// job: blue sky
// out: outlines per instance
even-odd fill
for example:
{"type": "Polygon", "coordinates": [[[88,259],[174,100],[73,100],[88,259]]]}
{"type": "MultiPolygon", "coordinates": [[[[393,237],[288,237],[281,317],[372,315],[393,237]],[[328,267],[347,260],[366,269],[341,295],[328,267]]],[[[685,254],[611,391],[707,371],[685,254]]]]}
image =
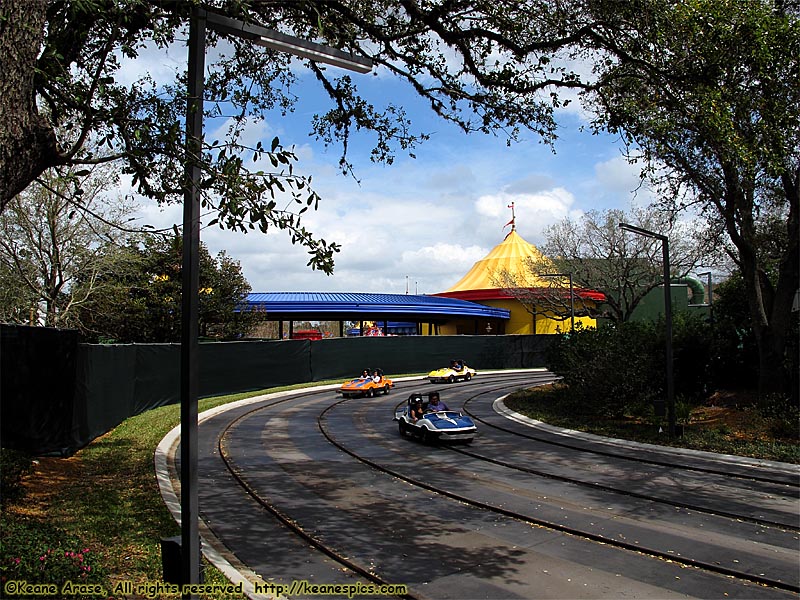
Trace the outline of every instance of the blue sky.
{"type": "MultiPolygon", "coordinates": [[[[591,209],[624,208],[650,201],[645,193],[633,194],[638,184],[637,167],[626,164],[616,139],[579,130],[586,122],[576,103],[559,112],[560,134],[554,153],[528,131],[521,142],[507,146],[504,136],[468,135],[434,116],[408,85],[379,70],[376,75],[351,75],[366,97],[380,107],[385,97],[404,107],[416,130],[429,133],[432,138],[414,150],[415,160],[399,150],[391,167],[369,162],[372,138],[367,135],[353,138],[348,154],[360,182],[339,172],[340,147],[327,148],[309,136],[311,116],[323,106],[319,88],[309,73],[301,72],[301,84],[295,91],[301,99],[294,113],[284,118],[276,114],[249,128],[248,136],[268,144],[276,134],[285,145],[294,145],[299,160],[294,170],[313,177],[313,187],[322,198],[318,211],[304,214],[304,226],[318,236],[341,245],[332,277],[306,267],[307,253],[280,231],[264,234],[223,232],[215,227],[204,229],[200,237],[214,255],[222,249],[239,262],[254,292],[283,291],[337,291],[434,293],[446,290],[503,239],[512,213],[506,206],[515,202],[518,233],[529,242],[541,247],[546,227],[566,217],[574,218],[591,209]]],[[[185,48],[178,46],[167,53],[148,51],[119,74],[122,81],[149,70],[158,81],[185,67],[185,48]]],[[[165,210],[144,202],[140,212],[143,222],[162,228],[182,219],[179,205],[165,210]]],[[[206,137],[216,139],[214,128],[224,128],[224,123],[206,122],[206,137]]]]}

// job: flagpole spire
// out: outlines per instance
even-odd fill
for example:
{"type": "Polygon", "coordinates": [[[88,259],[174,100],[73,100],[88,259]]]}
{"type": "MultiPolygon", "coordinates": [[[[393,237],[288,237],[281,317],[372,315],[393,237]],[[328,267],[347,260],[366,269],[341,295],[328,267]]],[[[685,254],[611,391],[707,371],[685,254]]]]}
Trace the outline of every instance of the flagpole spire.
{"type": "Polygon", "coordinates": [[[508,208],[510,208],[512,212],[512,217],[511,221],[510,221],[504,225],[503,230],[506,226],[511,225],[511,232],[514,232],[516,228],[515,221],[515,203],[512,201],[508,206],[508,208]]]}

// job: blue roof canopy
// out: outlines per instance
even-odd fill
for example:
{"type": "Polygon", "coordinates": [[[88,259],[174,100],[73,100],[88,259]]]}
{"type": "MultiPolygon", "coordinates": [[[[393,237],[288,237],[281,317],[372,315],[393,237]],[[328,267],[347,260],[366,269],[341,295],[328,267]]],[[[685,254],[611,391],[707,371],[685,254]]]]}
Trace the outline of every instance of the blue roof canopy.
{"type": "Polygon", "coordinates": [[[454,298],[423,295],[322,292],[272,292],[268,293],[250,293],[240,310],[265,310],[269,320],[381,320],[440,321],[455,318],[510,319],[510,311],[454,298]]]}

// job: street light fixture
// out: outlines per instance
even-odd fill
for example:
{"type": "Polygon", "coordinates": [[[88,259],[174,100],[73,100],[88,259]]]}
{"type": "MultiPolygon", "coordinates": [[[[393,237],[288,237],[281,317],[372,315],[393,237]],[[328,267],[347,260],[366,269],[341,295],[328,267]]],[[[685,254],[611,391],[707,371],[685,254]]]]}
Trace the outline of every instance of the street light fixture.
{"type": "Polygon", "coordinates": [[[373,61],[367,58],[359,57],[341,50],[284,34],[277,31],[208,11],[204,15],[209,27],[221,33],[232,35],[250,41],[254,44],[285,52],[317,62],[321,62],[363,74],[371,71],[373,67],[373,61]]]}
{"type": "Polygon", "coordinates": [[[566,273],[555,273],[543,274],[539,277],[569,277],[570,303],[570,309],[571,327],[570,331],[574,333],[575,325],[574,296],[573,285],[573,281],[572,272],[566,273]]]}
{"type": "Polygon", "coordinates": [[[662,241],[663,278],[665,310],[666,343],[666,377],[667,399],[668,434],[670,438],[674,438],[676,431],[676,422],[674,388],[672,332],[672,310],[670,282],[669,243],[667,236],[660,234],[625,223],[619,223],[619,228],[633,233],[662,241]]]}
{"type": "Polygon", "coordinates": [[[186,128],[186,151],[183,232],[181,352],[181,553],[181,578],[183,584],[199,584],[200,549],[198,521],[197,468],[198,446],[197,424],[199,334],[198,329],[199,248],[200,234],[200,159],[202,152],[203,124],[203,103],[206,31],[207,26],[223,34],[232,35],[277,50],[362,73],[370,72],[374,63],[369,59],[355,56],[336,49],[290,36],[253,24],[234,19],[194,6],[190,12],[186,128]]]}

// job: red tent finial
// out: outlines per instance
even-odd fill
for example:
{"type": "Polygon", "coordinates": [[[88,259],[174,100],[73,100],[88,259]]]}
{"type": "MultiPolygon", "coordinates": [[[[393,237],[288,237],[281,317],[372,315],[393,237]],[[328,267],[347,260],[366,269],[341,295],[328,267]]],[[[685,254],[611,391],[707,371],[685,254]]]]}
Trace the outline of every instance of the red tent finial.
{"type": "Polygon", "coordinates": [[[510,224],[512,228],[511,231],[515,231],[515,213],[514,209],[515,205],[513,201],[512,202],[512,203],[508,205],[508,208],[511,208],[512,212],[512,217],[511,221],[510,221],[503,226],[503,229],[510,224]]]}

